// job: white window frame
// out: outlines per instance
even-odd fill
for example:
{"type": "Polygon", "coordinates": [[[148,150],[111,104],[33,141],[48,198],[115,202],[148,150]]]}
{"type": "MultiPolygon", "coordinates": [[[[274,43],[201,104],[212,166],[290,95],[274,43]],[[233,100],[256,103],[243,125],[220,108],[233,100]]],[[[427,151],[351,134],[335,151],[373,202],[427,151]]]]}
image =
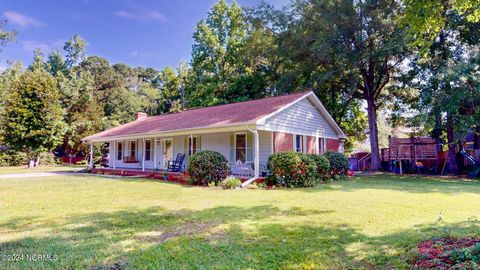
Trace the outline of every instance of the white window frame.
{"type": "Polygon", "coordinates": [[[301,134],[294,134],[294,142],[293,140],[294,151],[300,153],[305,153],[305,136],[301,134]],[[301,139],[300,144],[300,151],[297,151],[298,147],[297,142],[297,136],[300,136],[301,139]]]}
{"type": "Polygon", "coordinates": [[[138,144],[137,140],[131,140],[129,144],[129,155],[130,157],[134,157],[137,158],[138,150],[138,144]],[[132,142],[136,144],[135,145],[134,155],[132,155],[132,142]]]}
{"type": "Polygon", "coordinates": [[[199,141],[198,140],[199,135],[191,135],[193,136],[188,136],[188,150],[189,156],[190,156],[198,152],[199,148],[201,149],[198,144],[199,141]],[[196,148],[193,148],[193,143],[194,139],[196,142],[196,148]]]}
{"type": "Polygon", "coordinates": [[[152,145],[153,147],[152,143],[152,139],[145,139],[144,143],[145,143],[144,147],[145,151],[144,155],[145,157],[145,161],[151,161],[152,159],[152,145]],[[147,156],[146,154],[148,150],[150,154],[150,155],[148,159],[147,160],[147,156]],[[148,149],[147,146],[147,140],[150,144],[150,146],[148,149]]]}
{"type": "Polygon", "coordinates": [[[326,153],[326,138],[322,137],[317,137],[317,142],[316,142],[318,146],[318,154],[322,154],[326,153]],[[319,142],[321,141],[322,143],[319,142]]]}
{"type": "Polygon", "coordinates": [[[247,162],[248,152],[247,134],[246,132],[238,132],[234,133],[234,162],[236,163],[238,161],[237,156],[237,135],[245,135],[245,161],[243,162],[247,162]]]}
{"type": "Polygon", "coordinates": [[[118,141],[117,143],[116,141],[116,150],[115,148],[116,153],[115,154],[117,155],[116,160],[121,160],[119,161],[123,160],[123,154],[124,156],[123,150],[124,152],[124,146],[123,148],[124,143],[122,141],[118,141]],[[122,151],[119,151],[119,147],[120,145],[120,150],[122,151]]]}

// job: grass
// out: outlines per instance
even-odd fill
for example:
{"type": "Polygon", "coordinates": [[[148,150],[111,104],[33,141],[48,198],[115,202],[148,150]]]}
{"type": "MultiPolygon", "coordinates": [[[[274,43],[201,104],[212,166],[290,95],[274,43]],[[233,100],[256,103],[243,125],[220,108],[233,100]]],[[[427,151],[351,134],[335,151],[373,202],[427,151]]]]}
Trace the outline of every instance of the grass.
{"type": "Polygon", "coordinates": [[[184,186],[156,181],[137,179],[132,180],[85,176],[62,176],[0,180],[0,269],[244,269],[405,269],[409,267],[416,244],[422,240],[437,236],[471,236],[480,234],[478,219],[480,215],[480,183],[473,181],[379,175],[354,178],[350,181],[337,182],[310,189],[284,190],[222,190],[184,186]],[[4,257],[11,254],[47,254],[56,256],[57,260],[29,261],[25,257],[14,263],[4,257]]]}
{"type": "Polygon", "coordinates": [[[5,174],[10,174],[29,173],[50,172],[71,171],[86,168],[86,165],[46,165],[44,166],[42,165],[38,167],[31,169],[27,168],[27,166],[18,166],[4,167],[0,167],[0,175],[5,174]]]}

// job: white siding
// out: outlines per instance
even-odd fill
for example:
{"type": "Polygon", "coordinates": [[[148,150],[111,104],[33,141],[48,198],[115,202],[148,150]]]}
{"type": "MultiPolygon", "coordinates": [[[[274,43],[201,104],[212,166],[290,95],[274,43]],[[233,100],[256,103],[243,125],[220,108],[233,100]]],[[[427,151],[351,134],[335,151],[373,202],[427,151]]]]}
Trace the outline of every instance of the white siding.
{"type": "Polygon", "coordinates": [[[269,156],[272,154],[273,144],[272,132],[266,131],[259,131],[259,143],[260,147],[259,148],[260,166],[266,166],[269,156]]]}
{"type": "Polygon", "coordinates": [[[230,134],[232,133],[219,133],[213,134],[207,134],[201,135],[201,149],[203,150],[207,150],[216,151],[220,153],[228,160],[230,159],[230,134]]]}
{"type": "Polygon", "coordinates": [[[291,133],[296,133],[306,135],[311,135],[323,137],[335,138],[339,137],[336,133],[317,109],[307,98],[305,98],[277,114],[269,118],[265,122],[265,127],[269,130],[279,131],[291,133]]]}
{"type": "MultiPolygon", "coordinates": [[[[210,150],[220,152],[230,162],[235,162],[230,160],[230,137],[234,132],[230,133],[217,133],[197,135],[201,137],[201,150],[210,150]]],[[[116,167],[120,169],[121,168],[141,169],[142,165],[143,145],[143,139],[137,140],[137,155],[138,163],[124,163],[123,159],[118,161],[114,153],[114,142],[110,142],[110,167],[113,167],[113,162],[116,162],[116,167]]],[[[260,148],[259,149],[261,166],[266,166],[269,157],[272,153],[272,132],[266,131],[259,131],[260,148]]],[[[184,141],[187,136],[175,136],[173,139],[173,158],[176,158],[177,154],[181,153],[183,154],[185,149],[184,141]]],[[[160,142],[157,146],[157,167],[162,170],[163,146],[163,142],[162,138],[157,138],[160,142]]],[[[130,156],[130,141],[123,141],[123,157],[130,156]]],[[[145,161],[145,169],[154,169],[153,154],[154,156],[153,147],[154,141],[152,137],[152,161],[145,161]]],[[[249,138],[253,139],[253,135],[249,138]]],[[[253,141],[251,146],[254,146],[253,141]]],[[[184,164],[186,165],[187,159],[184,164]]]]}

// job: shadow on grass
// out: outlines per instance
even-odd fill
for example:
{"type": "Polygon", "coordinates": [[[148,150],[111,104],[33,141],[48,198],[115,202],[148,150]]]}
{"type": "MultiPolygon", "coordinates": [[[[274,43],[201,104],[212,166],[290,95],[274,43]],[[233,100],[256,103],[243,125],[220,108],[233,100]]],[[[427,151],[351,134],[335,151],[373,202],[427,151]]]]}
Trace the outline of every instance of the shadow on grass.
{"type": "Polygon", "coordinates": [[[388,190],[412,193],[441,193],[453,195],[463,193],[469,193],[480,194],[480,181],[473,179],[468,179],[446,178],[431,176],[403,175],[379,174],[378,175],[364,176],[349,178],[346,180],[335,181],[324,184],[322,184],[315,188],[295,189],[288,189],[292,191],[315,192],[322,190],[330,190],[353,191],[367,189],[384,190],[388,190]]]}
{"type": "Polygon", "coordinates": [[[108,213],[97,213],[81,216],[75,216],[61,221],[39,222],[33,217],[26,222],[18,219],[12,220],[0,225],[1,230],[7,230],[7,234],[0,235],[0,254],[55,254],[59,259],[33,262],[24,260],[17,262],[0,260],[0,269],[206,269],[291,269],[302,268],[324,269],[393,268],[397,269],[408,268],[410,252],[420,240],[452,233],[451,230],[460,235],[479,234],[480,230],[477,221],[448,225],[432,224],[384,236],[368,236],[347,225],[331,224],[313,225],[299,219],[306,216],[311,220],[330,211],[313,211],[294,208],[283,210],[271,205],[264,205],[255,207],[218,207],[197,211],[184,210],[168,211],[159,207],[137,210],[127,210],[108,213]],[[11,226],[17,222],[22,226],[11,226]]]}

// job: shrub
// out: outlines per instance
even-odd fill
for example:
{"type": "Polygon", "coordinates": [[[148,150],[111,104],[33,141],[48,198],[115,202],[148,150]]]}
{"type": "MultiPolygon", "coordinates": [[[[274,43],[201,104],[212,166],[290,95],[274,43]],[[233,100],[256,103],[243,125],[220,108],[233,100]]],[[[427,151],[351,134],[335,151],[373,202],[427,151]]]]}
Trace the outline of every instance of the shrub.
{"type": "Polygon", "coordinates": [[[338,176],[345,176],[350,167],[349,161],[348,160],[345,155],[341,153],[333,152],[327,152],[326,154],[325,152],[325,157],[329,160],[330,164],[330,175],[335,178],[338,176]]]}
{"type": "Polygon", "coordinates": [[[207,151],[197,152],[190,157],[189,161],[188,172],[190,176],[190,184],[206,185],[210,182],[217,184],[224,179],[229,175],[231,171],[228,162],[224,156],[218,152],[205,150],[207,151]]]}
{"type": "Polygon", "coordinates": [[[311,158],[316,164],[317,169],[316,170],[317,176],[315,177],[319,177],[323,181],[328,179],[330,175],[330,164],[329,160],[325,157],[320,155],[312,154],[310,156],[311,158]]]}
{"type": "Polygon", "coordinates": [[[229,176],[220,183],[220,187],[221,186],[225,189],[232,189],[238,187],[242,184],[241,180],[238,178],[233,176],[229,176]]]}
{"type": "Polygon", "coordinates": [[[310,155],[293,152],[287,152],[283,153],[277,153],[270,156],[268,162],[268,168],[270,173],[268,182],[281,186],[293,188],[296,187],[309,187],[313,186],[319,182],[319,180],[316,176],[317,167],[315,161],[310,156],[310,155]]]}
{"type": "Polygon", "coordinates": [[[27,163],[26,154],[21,152],[17,152],[12,150],[6,150],[1,152],[0,153],[0,167],[15,166],[19,166],[26,165],[27,163]]]}
{"type": "Polygon", "coordinates": [[[54,154],[50,153],[41,153],[40,156],[40,165],[51,165],[62,164],[62,163],[61,159],[54,156],[54,154]]]}

